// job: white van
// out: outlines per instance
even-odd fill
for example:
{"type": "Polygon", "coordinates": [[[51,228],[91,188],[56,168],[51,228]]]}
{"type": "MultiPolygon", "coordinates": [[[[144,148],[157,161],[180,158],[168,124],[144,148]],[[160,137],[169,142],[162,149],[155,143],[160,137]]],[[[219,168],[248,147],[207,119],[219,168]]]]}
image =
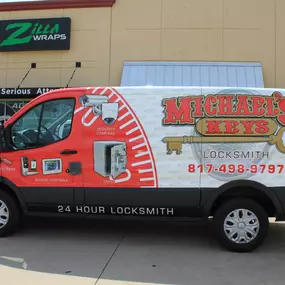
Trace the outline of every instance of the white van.
{"type": "Polygon", "coordinates": [[[22,216],[49,214],[77,216],[132,216],[201,219],[212,217],[217,238],[223,246],[230,250],[242,252],[255,250],[263,241],[268,231],[268,217],[275,217],[277,221],[284,221],[285,189],[285,170],[284,166],[285,148],[284,136],[285,126],[285,90],[237,88],[165,87],[117,87],[58,89],[37,97],[9,119],[1,129],[1,145],[0,236],[6,236],[15,231],[22,216]]]}

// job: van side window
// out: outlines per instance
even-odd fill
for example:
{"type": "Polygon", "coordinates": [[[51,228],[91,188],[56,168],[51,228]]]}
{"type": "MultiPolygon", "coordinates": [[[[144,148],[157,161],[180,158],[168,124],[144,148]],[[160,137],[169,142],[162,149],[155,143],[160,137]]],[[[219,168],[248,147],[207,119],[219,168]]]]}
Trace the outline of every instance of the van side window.
{"type": "Polygon", "coordinates": [[[11,128],[12,144],[15,150],[29,148],[33,148],[48,145],[64,139],[68,137],[71,131],[71,127],[75,103],[75,99],[57,99],[59,100],[54,100],[43,103],[33,108],[16,121],[11,128]]]}

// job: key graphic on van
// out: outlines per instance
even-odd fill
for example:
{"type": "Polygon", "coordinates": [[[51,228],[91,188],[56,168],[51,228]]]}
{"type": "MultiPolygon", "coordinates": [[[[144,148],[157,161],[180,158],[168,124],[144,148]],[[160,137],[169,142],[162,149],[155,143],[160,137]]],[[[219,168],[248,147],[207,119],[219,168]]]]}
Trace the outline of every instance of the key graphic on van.
{"type": "Polygon", "coordinates": [[[182,144],[191,143],[239,143],[262,142],[266,142],[271,145],[276,145],[276,147],[280,152],[285,153],[285,144],[283,141],[283,135],[285,131],[285,127],[281,127],[276,134],[277,135],[272,135],[265,137],[221,137],[214,136],[204,137],[193,136],[171,137],[167,137],[163,138],[163,142],[167,143],[167,154],[172,154],[175,150],[177,155],[182,153],[182,144]]]}

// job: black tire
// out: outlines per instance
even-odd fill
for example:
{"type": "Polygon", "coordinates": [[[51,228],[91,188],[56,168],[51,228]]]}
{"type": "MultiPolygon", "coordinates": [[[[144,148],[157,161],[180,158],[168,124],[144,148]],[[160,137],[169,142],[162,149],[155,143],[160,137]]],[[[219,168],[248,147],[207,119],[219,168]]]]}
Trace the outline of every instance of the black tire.
{"type": "Polygon", "coordinates": [[[258,248],[262,244],[266,237],[268,233],[269,221],[268,216],[265,210],[259,204],[254,201],[250,199],[244,198],[238,198],[229,200],[220,206],[216,211],[214,215],[214,230],[218,241],[222,246],[228,250],[235,252],[251,252],[258,248]],[[227,236],[224,230],[224,222],[227,216],[233,211],[238,209],[245,209],[250,211],[255,214],[258,219],[259,223],[259,231],[254,239],[247,243],[237,243],[231,240],[227,236]]]}
{"type": "Polygon", "coordinates": [[[0,228],[0,237],[5,237],[11,235],[17,230],[20,218],[20,212],[17,203],[14,198],[5,192],[0,190],[0,205],[1,207],[1,202],[4,202],[6,205],[9,211],[9,217],[8,222],[4,227],[0,228]]]}

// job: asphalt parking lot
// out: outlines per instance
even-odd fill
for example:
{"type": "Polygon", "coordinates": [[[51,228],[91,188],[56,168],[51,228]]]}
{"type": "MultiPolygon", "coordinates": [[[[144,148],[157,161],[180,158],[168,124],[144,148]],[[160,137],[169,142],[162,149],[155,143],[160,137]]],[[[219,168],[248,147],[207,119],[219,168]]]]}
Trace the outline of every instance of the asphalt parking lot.
{"type": "Polygon", "coordinates": [[[212,284],[223,285],[248,284],[252,285],[271,284],[284,284],[285,274],[285,223],[271,223],[270,234],[264,245],[258,250],[250,254],[240,254],[228,252],[221,248],[212,237],[212,232],[207,224],[197,223],[188,224],[183,223],[132,221],[115,220],[111,221],[99,220],[58,220],[46,219],[28,219],[21,231],[11,237],[0,239],[0,275],[1,284],[9,285],[20,284],[38,285],[55,284],[117,285],[128,284],[172,284],[203,285],[212,284]]]}

